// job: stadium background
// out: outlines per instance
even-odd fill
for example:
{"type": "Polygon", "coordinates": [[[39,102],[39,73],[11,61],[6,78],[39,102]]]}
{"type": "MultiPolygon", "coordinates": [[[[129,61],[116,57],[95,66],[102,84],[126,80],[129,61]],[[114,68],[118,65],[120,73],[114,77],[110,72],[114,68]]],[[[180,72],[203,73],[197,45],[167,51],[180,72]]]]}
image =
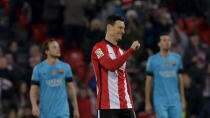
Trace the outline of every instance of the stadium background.
{"type": "Polygon", "coordinates": [[[210,26],[210,0],[116,0],[0,0],[0,98],[0,118],[33,118],[31,115],[31,108],[29,100],[29,91],[31,75],[33,67],[41,61],[42,55],[40,46],[44,40],[51,38],[58,40],[62,48],[62,59],[69,63],[73,69],[74,77],[77,87],[79,107],[81,118],[96,118],[95,101],[95,94],[96,90],[94,73],[90,61],[90,57],[92,46],[97,42],[104,39],[105,26],[105,20],[108,15],[115,14],[123,16],[126,20],[126,34],[120,44],[124,49],[128,49],[132,41],[137,40],[141,42],[141,49],[133,55],[127,63],[129,76],[131,82],[133,94],[135,110],[138,118],[154,118],[154,114],[146,114],[144,111],[144,97],[145,67],[147,58],[158,51],[157,43],[158,35],[163,32],[170,32],[172,39],[172,51],[176,52],[182,55],[185,69],[184,79],[187,104],[186,118],[210,118],[210,26]]]}

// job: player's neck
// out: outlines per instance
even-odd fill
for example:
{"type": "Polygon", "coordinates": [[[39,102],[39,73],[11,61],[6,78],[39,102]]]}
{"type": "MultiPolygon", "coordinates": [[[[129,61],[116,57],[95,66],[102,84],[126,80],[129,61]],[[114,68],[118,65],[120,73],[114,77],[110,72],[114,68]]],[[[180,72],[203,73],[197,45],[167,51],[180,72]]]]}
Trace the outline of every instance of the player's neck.
{"type": "Polygon", "coordinates": [[[55,65],[58,59],[54,58],[48,58],[47,57],[46,62],[51,65],[55,65]]]}
{"type": "Polygon", "coordinates": [[[117,40],[113,37],[107,33],[105,37],[105,41],[106,40],[113,44],[113,45],[117,45],[117,40]]]}
{"type": "Polygon", "coordinates": [[[169,53],[169,51],[164,50],[160,50],[160,55],[164,57],[168,57],[169,53]]]}

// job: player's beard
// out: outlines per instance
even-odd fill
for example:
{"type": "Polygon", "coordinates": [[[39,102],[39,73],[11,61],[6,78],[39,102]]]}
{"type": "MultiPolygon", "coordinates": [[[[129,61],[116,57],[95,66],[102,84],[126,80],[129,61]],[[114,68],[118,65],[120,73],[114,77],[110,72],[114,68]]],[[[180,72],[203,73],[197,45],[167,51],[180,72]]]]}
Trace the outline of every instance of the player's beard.
{"type": "Polygon", "coordinates": [[[51,55],[52,58],[56,59],[60,58],[60,55],[51,55]]]}
{"type": "Polygon", "coordinates": [[[165,52],[169,52],[171,50],[168,48],[164,48],[163,51],[165,52]]]}

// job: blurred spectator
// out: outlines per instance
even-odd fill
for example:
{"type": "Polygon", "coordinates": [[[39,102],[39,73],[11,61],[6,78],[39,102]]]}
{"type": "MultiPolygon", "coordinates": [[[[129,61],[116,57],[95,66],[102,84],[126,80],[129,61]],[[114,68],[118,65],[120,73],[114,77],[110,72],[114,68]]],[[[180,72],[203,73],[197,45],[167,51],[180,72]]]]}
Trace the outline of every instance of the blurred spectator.
{"type": "Polygon", "coordinates": [[[79,110],[80,114],[80,118],[96,118],[96,99],[93,93],[89,90],[87,86],[82,84],[80,87],[79,91],[78,95],[79,94],[77,99],[78,101],[79,110]]]}
{"type": "Polygon", "coordinates": [[[90,21],[97,17],[101,10],[103,6],[102,7],[102,3],[101,0],[88,0],[88,2],[86,6],[85,7],[85,17],[90,21]]]}
{"type": "Polygon", "coordinates": [[[32,116],[32,111],[30,106],[25,106],[24,109],[23,107],[21,112],[23,113],[20,113],[20,118],[34,118],[36,117],[32,116]]]}
{"type": "Polygon", "coordinates": [[[193,82],[191,76],[188,74],[184,74],[183,77],[185,85],[186,89],[185,87],[186,91],[185,89],[187,104],[187,118],[197,118],[199,114],[199,112],[203,105],[203,100],[204,100],[202,96],[202,89],[197,87],[196,85],[197,84],[193,82]]]}
{"type": "Polygon", "coordinates": [[[44,7],[44,11],[43,16],[47,24],[48,36],[51,37],[57,37],[62,35],[63,31],[63,21],[62,0],[45,0],[44,7]]]}
{"type": "Polygon", "coordinates": [[[17,111],[15,109],[11,109],[8,113],[6,117],[7,118],[18,118],[17,115],[17,111]]]}
{"type": "Polygon", "coordinates": [[[27,82],[21,81],[19,82],[19,86],[18,90],[19,90],[17,94],[17,98],[18,108],[22,108],[21,109],[25,107],[29,104],[29,90],[28,92],[29,89],[26,83],[27,82]]]}
{"type": "Polygon", "coordinates": [[[85,44],[82,44],[84,48],[83,50],[87,51],[88,52],[84,53],[85,54],[85,58],[86,62],[90,62],[90,58],[92,47],[93,49],[94,44],[104,39],[104,32],[102,28],[102,24],[100,20],[96,18],[92,20],[91,19],[90,26],[90,27],[88,31],[87,32],[87,36],[86,36],[87,38],[84,43],[85,44]]]}
{"type": "Polygon", "coordinates": [[[210,102],[206,103],[208,104],[205,104],[201,111],[200,116],[199,114],[199,118],[210,118],[210,108],[209,110],[210,106],[210,102]]]}
{"type": "Polygon", "coordinates": [[[175,52],[176,52],[182,55],[183,57],[185,52],[185,51],[188,46],[188,40],[186,34],[180,30],[178,25],[175,25],[171,30],[170,35],[172,38],[172,51],[175,52]]]}
{"type": "Polygon", "coordinates": [[[199,36],[196,32],[191,32],[189,35],[189,44],[185,52],[186,52],[184,56],[184,62],[185,68],[189,68],[197,62],[199,58],[200,55],[202,59],[206,60],[207,58],[207,54],[208,50],[207,52],[208,49],[205,44],[202,43],[201,41],[202,41],[199,36]],[[200,53],[201,55],[198,54],[200,53]]]}
{"type": "Polygon", "coordinates": [[[85,33],[87,23],[87,19],[86,19],[84,11],[88,1],[86,0],[64,0],[64,2],[63,4],[65,8],[64,15],[64,26],[65,44],[65,48],[68,49],[74,48],[81,45],[79,44],[84,41],[83,40],[85,33]],[[74,44],[75,45],[71,44],[74,42],[75,43],[76,41],[76,45],[74,44]]]}
{"type": "Polygon", "coordinates": [[[23,73],[24,73],[21,67],[19,65],[18,67],[12,54],[13,53],[8,52],[6,54],[5,52],[5,57],[7,61],[7,68],[10,74],[11,73],[13,74],[9,76],[11,76],[11,80],[13,83],[14,84],[18,83],[16,82],[18,81],[22,79],[23,79],[23,73]]]}
{"type": "Polygon", "coordinates": [[[8,51],[10,51],[14,57],[15,61],[16,60],[19,52],[19,45],[17,41],[13,40],[14,41],[9,42],[8,47],[8,51]]]}

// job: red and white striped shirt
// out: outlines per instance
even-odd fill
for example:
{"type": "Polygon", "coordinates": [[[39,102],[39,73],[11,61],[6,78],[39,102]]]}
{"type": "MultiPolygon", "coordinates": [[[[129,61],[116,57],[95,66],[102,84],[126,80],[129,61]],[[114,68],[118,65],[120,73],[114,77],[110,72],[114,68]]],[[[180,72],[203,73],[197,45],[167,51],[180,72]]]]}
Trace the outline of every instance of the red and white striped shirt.
{"type": "Polygon", "coordinates": [[[103,40],[94,46],[92,51],[91,58],[95,73],[96,77],[97,85],[97,109],[125,109],[132,108],[132,101],[130,85],[127,77],[126,66],[126,61],[131,54],[132,54],[134,50],[130,48],[130,49],[124,52],[120,47],[112,44],[106,40],[103,40]]]}

